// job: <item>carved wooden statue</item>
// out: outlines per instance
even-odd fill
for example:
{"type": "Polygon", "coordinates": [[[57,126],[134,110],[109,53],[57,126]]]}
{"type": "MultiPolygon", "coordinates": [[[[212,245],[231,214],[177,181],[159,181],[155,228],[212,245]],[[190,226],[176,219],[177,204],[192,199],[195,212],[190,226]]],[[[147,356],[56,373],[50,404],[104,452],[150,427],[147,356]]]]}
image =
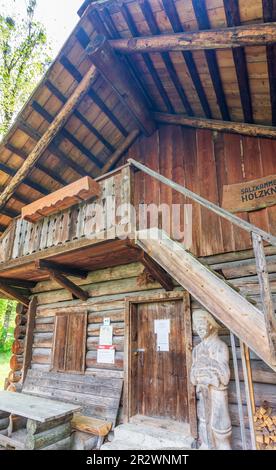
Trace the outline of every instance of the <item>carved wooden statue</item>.
{"type": "Polygon", "coordinates": [[[230,378],[229,359],[229,353],[227,345],[218,337],[218,332],[219,326],[211,315],[207,312],[203,310],[199,310],[193,313],[193,327],[195,331],[201,339],[201,343],[194,348],[193,353],[193,359],[191,371],[191,381],[196,387],[197,394],[199,401],[198,411],[199,423],[199,435],[201,442],[201,449],[206,449],[231,450],[230,442],[232,430],[228,407],[228,393],[227,389],[230,378]]]}

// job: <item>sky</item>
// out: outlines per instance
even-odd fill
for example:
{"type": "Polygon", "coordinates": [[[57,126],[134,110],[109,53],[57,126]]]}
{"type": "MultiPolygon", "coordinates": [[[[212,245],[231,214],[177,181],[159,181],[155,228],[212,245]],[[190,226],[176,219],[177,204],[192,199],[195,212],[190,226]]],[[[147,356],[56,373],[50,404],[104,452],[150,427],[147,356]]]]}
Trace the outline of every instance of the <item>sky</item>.
{"type": "MultiPolygon", "coordinates": [[[[79,18],[77,14],[78,9],[82,4],[84,0],[37,0],[37,7],[35,17],[38,21],[42,22],[46,28],[47,34],[52,47],[53,56],[55,57],[72,31],[79,18]]],[[[15,12],[19,14],[25,12],[27,0],[0,0],[0,11],[1,15],[10,15],[15,12]]]]}

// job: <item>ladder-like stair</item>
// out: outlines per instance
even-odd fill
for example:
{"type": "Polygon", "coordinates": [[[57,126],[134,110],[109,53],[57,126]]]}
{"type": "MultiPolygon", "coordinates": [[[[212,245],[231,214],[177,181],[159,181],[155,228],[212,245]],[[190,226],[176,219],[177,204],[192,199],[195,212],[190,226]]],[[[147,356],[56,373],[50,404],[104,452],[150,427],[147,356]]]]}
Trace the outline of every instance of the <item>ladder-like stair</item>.
{"type": "Polygon", "coordinates": [[[224,325],[238,337],[253,351],[273,369],[276,371],[276,365],[272,359],[267,333],[264,316],[262,312],[249,302],[226,282],[218,276],[187,251],[181,244],[174,241],[163,231],[156,228],[136,232],[136,244],[142,249],[166,271],[201,304],[224,325]]]}

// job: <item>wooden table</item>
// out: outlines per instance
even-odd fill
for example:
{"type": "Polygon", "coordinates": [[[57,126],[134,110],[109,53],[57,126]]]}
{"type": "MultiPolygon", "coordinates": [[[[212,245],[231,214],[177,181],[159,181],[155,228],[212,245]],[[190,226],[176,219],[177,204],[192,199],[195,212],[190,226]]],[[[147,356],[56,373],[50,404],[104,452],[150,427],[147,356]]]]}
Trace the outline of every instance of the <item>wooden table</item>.
{"type": "Polygon", "coordinates": [[[60,402],[54,400],[42,398],[22,393],[18,393],[2,391],[0,393],[0,412],[8,413],[10,417],[9,424],[6,435],[0,434],[0,445],[12,447],[20,449],[59,449],[70,448],[71,421],[74,413],[82,408],[72,404],[60,402]],[[19,416],[27,419],[26,427],[17,431],[13,431],[12,426],[14,416],[19,416]]]}

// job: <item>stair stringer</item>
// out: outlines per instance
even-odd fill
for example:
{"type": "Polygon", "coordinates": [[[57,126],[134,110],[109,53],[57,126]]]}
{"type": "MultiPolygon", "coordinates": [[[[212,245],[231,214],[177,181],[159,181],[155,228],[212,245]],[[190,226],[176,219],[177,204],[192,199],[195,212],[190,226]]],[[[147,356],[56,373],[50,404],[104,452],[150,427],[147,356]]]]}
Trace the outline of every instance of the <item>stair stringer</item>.
{"type": "Polygon", "coordinates": [[[156,228],[136,232],[136,244],[148,254],[200,303],[224,325],[239,338],[274,370],[276,371],[276,365],[272,363],[266,328],[263,313],[250,303],[242,296],[203,264],[196,258],[184,249],[183,245],[174,241],[163,231],[156,228]]]}

